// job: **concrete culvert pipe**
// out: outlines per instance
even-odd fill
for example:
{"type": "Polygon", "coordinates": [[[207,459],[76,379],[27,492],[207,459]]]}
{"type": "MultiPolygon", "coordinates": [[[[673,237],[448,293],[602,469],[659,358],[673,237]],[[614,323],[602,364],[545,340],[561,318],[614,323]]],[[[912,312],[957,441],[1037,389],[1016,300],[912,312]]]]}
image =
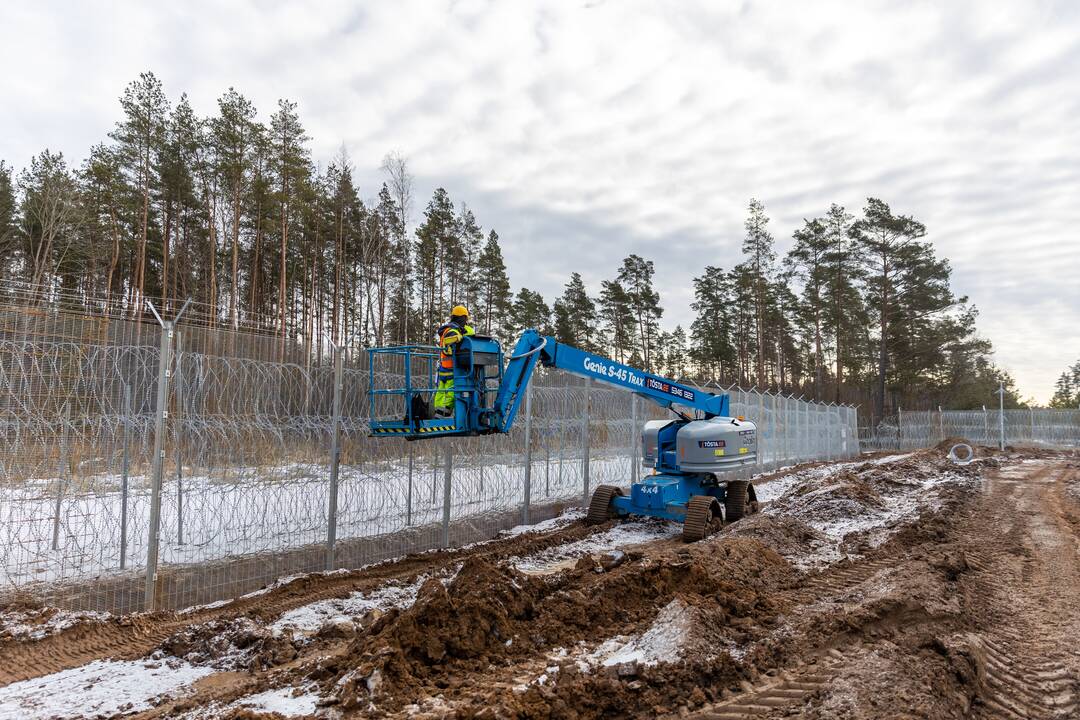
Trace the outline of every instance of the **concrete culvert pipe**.
{"type": "Polygon", "coordinates": [[[962,465],[970,464],[974,458],[974,452],[972,447],[965,443],[957,443],[951,447],[948,454],[948,458],[955,464],[962,465]]]}

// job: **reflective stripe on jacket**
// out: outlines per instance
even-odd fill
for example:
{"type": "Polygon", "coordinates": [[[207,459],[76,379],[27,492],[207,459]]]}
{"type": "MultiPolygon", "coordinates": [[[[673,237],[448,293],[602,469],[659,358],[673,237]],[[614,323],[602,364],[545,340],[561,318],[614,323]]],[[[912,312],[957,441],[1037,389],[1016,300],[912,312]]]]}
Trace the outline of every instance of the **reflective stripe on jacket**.
{"type": "Polygon", "coordinates": [[[440,357],[440,367],[445,370],[452,370],[453,366],[453,360],[452,358],[455,344],[461,341],[464,336],[469,336],[474,335],[474,329],[468,325],[462,326],[456,323],[452,322],[440,327],[437,333],[441,350],[440,357]]]}

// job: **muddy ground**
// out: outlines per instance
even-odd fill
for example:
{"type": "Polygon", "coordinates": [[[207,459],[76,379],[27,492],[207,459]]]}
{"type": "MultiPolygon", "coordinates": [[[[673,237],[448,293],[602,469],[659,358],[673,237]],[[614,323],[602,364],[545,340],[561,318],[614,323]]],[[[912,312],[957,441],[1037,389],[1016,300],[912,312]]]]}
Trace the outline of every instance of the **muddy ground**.
{"type": "Polygon", "coordinates": [[[980,449],[973,465],[954,466],[941,449],[799,468],[755,481],[765,508],[702,542],[684,545],[672,524],[641,520],[586,528],[577,514],[467,549],[413,556],[358,571],[300,578],[223,606],[170,614],[71,618],[46,608],[9,608],[0,622],[0,718],[69,717],[209,718],[358,717],[416,718],[787,717],[824,718],[1068,718],[1080,716],[1080,456],[1058,451],[980,449]]]}

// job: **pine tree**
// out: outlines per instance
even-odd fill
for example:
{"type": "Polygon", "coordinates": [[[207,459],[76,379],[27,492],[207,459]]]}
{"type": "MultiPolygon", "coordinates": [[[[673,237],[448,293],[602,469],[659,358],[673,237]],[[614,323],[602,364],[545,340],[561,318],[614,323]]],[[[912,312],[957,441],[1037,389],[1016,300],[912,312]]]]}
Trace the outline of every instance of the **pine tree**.
{"type": "Polygon", "coordinates": [[[884,418],[886,391],[891,364],[899,359],[899,366],[892,368],[900,387],[923,362],[918,361],[918,352],[935,351],[924,337],[935,314],[956,304],[948,287],[949,265],[936,259],[930,246],[917,241],[926,235],[925,225],[908,216],[895,215],[886,203],[876,198],[868,198],[863,218],[856,222],[853,232],[865,251],[864,265],[867,269],[865,302],[875,315],[878,340],[874,404],[875,419],[884,418]]]}
{"type": "Polygon", "coordinates": [[[734,304],[734,290],[732,277],[719,268],[708,265],[701,276],[694,278],[693,282],[695,299],[691,306],[697,315],[690,327],[693,346],[689,356],[704,375],[719,379],[729,373],[736,360],[736,352],[733,342],[735,317],[733,312],[734,304]]]}
{"type": "Polygon", "coordinates": [[[388,306],[385,312],[387,327],[383,334],[382,342],[391,341],[402,345],[410,341],[409,328],[413,326],[411,303],[412,305],[411,246],[406,237],[400,209],[387,184],[383,183],[379,195],[379,202],[375,212],[389,239],[390,249],[384,264],[386,276],[385,281],[385,293],[388,306]]]}
{"type": "Polygon", "coordinates": [[[228,317],[230,325],[235,329],[239,327],[240,291],[241,223],[251,186],[255,147],[266,130],[256,120],[256,110],[253,104],[231,87],[218,101],[219,115],[211,120],[208,140],[220,186],[224,189],[228,211],[229,286],[228,317]]]}
{"type": "Polygon", "coordinates": [[[671,378],[680,379],[686,377],[688,373],[689,352],[686,333],[681,325],[677,325],[665,341],[665,357],[664,370],[671,378]]]}
{"type": "Polygon", "coordinates": [[[645,370],[653,370],[652,359],[656,351],[659,338],[659,321],[663,311],[659,304],[660,295],[653,289],[654,263],[634,254],[625,258],[616,279],[625,290],[635,319],[638,344],[636,348],[640,353],[640,359],[645,370]]]}
{"type": "Polygon", "coordinates": [[[842,402],[841,389],[846,373],[854,374],[860,366],[860,346],[863,340],[868,319],[858,285],[863,277],[862,254],[863,248],[853,235],[854,217],[841,206],[833,203],[823,220],[829,242],[829,249],[824,259],[826,278],[823,301],[823,317],[832,337],[835,369],[835,402],[842,402]]]}
{"type": "Polygon", "coordinates": [[[32,297],[41,301],[48,297],[75,238],[80,222],[78,188],[62,154],[46,150],[31,159],[29,167],[21,172],[18,183],[21,198],[20,219],[21,256],[30,285],[32,297]]]}
{"type": "Polygon", "coordinates": [[[1080,408],[1080,359],[1075,364],[1062,373],[1055,384],[1055,392],[1050,402],[1050,407],[1066,409],[1080,408]]]}
{"type": "Polygon", "coordinates": [[[804,221],[804,226],[793,234],[795,242],[787,257],[788,265],[803,284],[803,291],[800,316],[812,345],[813,391],[813,400],[820,400],[823,392],[824,354],[825,335],[824,328],[824,307],[825,289],[828,279],[828,267],[826,261],[830,248],[830,242],[825,223],[819,219],[804,221]]]}
{"type": "Polygon", "coordinates": [[[621,362],[636,353],[637,347],[635,333],[636,319],[630,295],[618,280],[613,281],[603,281],[599,301],[599,317],[606,331],[606,343],[613,358],[621,362]]]}
{"type": "Polygon", "coordinates": [[[6,277],[13,272],[12,264],[14,248],[16,240],[17,224],[16,216],[17,210],[17,202],[12,168],[0,159],[0,272],[6,277]]]}
{"type": "Polygon", "coordinates": [[[448,269],[450,284],[449,296],[453,303],[465,305],[473,313],[479,291],[477,263],[484,246],[484,238],[483,233],[472,211],[463,202],[457,224],[458,245],[448,269]]]}
{"type": "Polygon", "coordinates": [[[278,315],[280,338],[280,354],[284,356],[287,333],[287,323],[289,308],[288,264],[290,248],[290,227],[296,219],[299,209],[295,205],[297,198],[304,190],[305,183],[309,182],[311,169],[308,150],[306,144],[309,139],[300,122],[295,102],[279,100],[278,111],[271,116],[269,137],[276,191],[274,200],[277,211],[279,253],[278,278],[278,315]]]}
{"type": "Polygon", "coordinates": [[[589,297],[580,273],[574,272],[565,286],[563,294],[555,301],[553,306],[555,321],[554,333],[557,340],[588,352],[599,352],[596,328],[597,322],[597,311],[595,302],[589,297]]]}
{"type": "Polygon", "coordinates": [[[510,321],[514,337],[529,328],[535,329],[543,335],[550,335],[553,331],[551,324],[551,311],[540,294],[527,288],[522,288],[515,297],[510,314],[510,321]]]}
{"type": "Polygon", "coordinates": [[[477,326],[484,335],[506,339],[512,300],[509,281],[499,242],[499,237],[495,230],[491,230],[476,263],[476,306],[469,309],[475,314],[477,326]]]}
{"type": "Polygon", "coordinates": [[[95,246],[94,259],[86,269],[86,290],[89,297],[103,297],[102,310],[109,311],[114,287],[120,279],[120,265],[122,257],[131,252],[126,235],[121,228],[124,198],[126,190],[121,165],[116,153],[106,146],[100,144],[93,147],[79,174],[80,194],[85,232],[92,238],[89,243],[95,246]],[[104,267],[104,277],[99,276],[104,267]]]}
{"type": "Polygon", "coordinates": [[[774,239],[767,229],[769,219],[761,202],[752,198],[749,204],[747,220],[745,222],[746,235],[743,241],[742,250],[746,260],[743,264],[753,303],[754,331],[756,342],[756,381],[763,385],[767,383],[765,375],[766,359],[766,344],[765,329],[768,299],[768,290],[772,277],[775,258],[774,239]]]}
{"type": "Polygon", "coordinates": [[[138,198],[137,215],[127,219],[136,230],[137,250],[133,282],[134,294],[131,303],[132,312],[138,316],[142,311],[147,273],[147,249],[150,239],[150,229],[152,221],[150,199],[159,182],[156,163],[166,136],[167,126],[168,103],[161,83],[152,72],[144,72],[126,88],[120,100],[125,117],[109,136],[117,142],[117,151],[133,188],[138,198]]]}
{"type": "Polygon", "coordinates": [[[425,209],[424,222],[416,229],[415,258],[416,283],[421,296],[420,315],[424,336],[430,336],[442,321],[444,316],[448,317],[451,308],[447,302],[446,261],[458,248],[458,230],[454,207],[445,189],[438,187],[425,209]]]}
{"type": "MultiPolygon", "coordinates": [[[[160,151],[158,172],[160,181],[159,198],[163,222],[161,238],[160,275],[159,290],[167,309],[174,298],[184,292],[177,292],[180,263],[171,261],[171,255],[178,250],[174,245],[192,241],[192,220],[199,217],[198,227],[200,231],[206,228],[206,217],[202,214],[194,173],[200,148],[203,143],[201,122],[195,115],[184,93],[168,118],[165,138],[160,151]]],[[[206,264],[206,258],[201,258],[189,248],[179,248],[181,256],[189,259],[183,266],[188,271],[197,271],[200,259],[206,264]]]]}

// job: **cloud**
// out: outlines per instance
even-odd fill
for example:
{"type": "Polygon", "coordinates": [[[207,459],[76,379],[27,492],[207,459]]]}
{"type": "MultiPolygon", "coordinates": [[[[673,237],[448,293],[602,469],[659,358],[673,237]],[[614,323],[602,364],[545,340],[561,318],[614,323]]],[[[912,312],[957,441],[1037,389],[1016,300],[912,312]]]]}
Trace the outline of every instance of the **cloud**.
{"type": "Polygon", "coordinates": [[[690,280],[707,264],[729,266],[737,261],[746,203],[751,196],[764,200],[781,250],[798,224],[838,201],[856,213],[870,194],[925,222],[939,253],[952,259],[955,286],[981,309],[980,328],[995,344],[997,361],[1016,375],[1023,393],[1046,400],[1057,374],[1080,356],[1080,202],[1080,86],[1080,17],[1077,4],[1064,2],[859,3],[713,2],[650,3],[416,2],[381,3],[218,3],[83,5],[55,2],[12,4],[0,24],[0,62],[13,71],[1,79],[0,156],[19,166],[46,145],[78,159],[110,130],[120,113],[116,97],[141,70],[154,69],[173,98],[186,90],[198,112],[211,113],[217,97],[230,85],[250,96],[267,118],[280,96],[297,100],[318,160],[327,161],[343,142],[359,167],[365,195],[377,193],[379,159],[391,148],[408,156],[418,180],[418,212],[435,186],[444,186],[503,237],[513,282],[555,296],[571,271],[581,271],[594,291],[630,251],[655,260],[668,324],[689,322],[690,280]]]}

